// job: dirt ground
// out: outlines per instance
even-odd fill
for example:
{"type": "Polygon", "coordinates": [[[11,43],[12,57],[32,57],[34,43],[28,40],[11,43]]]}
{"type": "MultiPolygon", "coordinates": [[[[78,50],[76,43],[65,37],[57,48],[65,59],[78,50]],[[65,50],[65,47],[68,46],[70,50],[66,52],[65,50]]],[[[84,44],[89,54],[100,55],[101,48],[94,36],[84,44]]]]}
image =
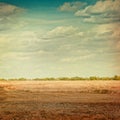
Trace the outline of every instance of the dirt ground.
{"type": "Polygon", "coordinates": [[[0,81],[0,120],[120,120],[120,81],[4,81],[0,81]]]}

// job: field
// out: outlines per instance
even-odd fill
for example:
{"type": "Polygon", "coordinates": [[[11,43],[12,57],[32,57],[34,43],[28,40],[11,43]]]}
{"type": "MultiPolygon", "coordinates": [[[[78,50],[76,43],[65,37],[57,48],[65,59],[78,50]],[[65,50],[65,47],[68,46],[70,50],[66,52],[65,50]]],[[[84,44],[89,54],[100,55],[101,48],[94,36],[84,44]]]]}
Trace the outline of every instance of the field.
{"type": "Polygon", "coordinates": [[[0,81],[0,120],[120,120],[120,81],[102,81],[98,80],[100,81],[0,81]]]}

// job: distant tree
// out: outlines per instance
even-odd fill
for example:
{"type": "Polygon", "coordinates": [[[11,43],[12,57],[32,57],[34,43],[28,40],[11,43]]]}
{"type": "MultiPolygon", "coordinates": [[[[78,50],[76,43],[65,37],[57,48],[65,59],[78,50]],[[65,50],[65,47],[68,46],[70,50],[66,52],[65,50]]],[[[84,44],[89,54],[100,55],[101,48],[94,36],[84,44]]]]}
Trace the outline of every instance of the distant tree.
{"type": "Polygon", "coordinates": [[[18,79],[14,78],[12,78],[7,80],[11,81],[16,81],[18,79]]]}
{"type": "Polygon", "coordinates": [[[42,78],[35,78],[31,80],[38,81],[42,81],[44,79],[42,78]]]}
{"type": "Polygon", "coordinates": [[[120,76],[115,75],[113,78],[113,80],[120,80],[120,76]]]}
{"type": "Polygon", "coordinates": [[[100,79],[95,76],[92,76],[88,79],[93,80],[97,80],[100,79]]]}
{"type": "Polygon", "coordinates": [[[6,79],[2,78],[0,78],[0,81],[6,81],[6,79]]]}
{"type": "Polygon", "coordinates": [[[20,78],[17,80],[22,81],[26,81],[28,79],[24,78],[20,78]]]}
{"type": "Polygon", "coordinates": [[[62,77],[58,78],[58,80],[70,80],[70,78],[68,77],[62,77]]]}

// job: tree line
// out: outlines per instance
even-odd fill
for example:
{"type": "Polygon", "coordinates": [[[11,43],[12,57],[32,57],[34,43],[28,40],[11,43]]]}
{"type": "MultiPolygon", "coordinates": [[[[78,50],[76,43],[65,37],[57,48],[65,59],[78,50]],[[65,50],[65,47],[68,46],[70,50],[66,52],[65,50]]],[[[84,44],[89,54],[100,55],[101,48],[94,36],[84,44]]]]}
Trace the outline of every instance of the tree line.
{"type": "Polygon", "coordinates": [[[100,77],[96,76],[84,77],[62,77],[54,78],[54,77],[40,78],[29,79],[25,78],[16,78],[8,79],[0,78],[0,81],[25,81],[29,80],[40,81],[53,81],[58,80],[63,81],[67,80],[71,81],[82,80],[120,80],[120,76],[116,75],[112,77],[100,77]]]}

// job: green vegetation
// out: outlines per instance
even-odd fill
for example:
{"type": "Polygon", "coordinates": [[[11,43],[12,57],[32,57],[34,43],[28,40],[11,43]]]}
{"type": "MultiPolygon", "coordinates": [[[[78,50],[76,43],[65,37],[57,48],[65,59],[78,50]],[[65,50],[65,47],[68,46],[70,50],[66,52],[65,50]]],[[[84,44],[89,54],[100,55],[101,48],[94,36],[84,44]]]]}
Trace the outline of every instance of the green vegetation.
{"type": "Polygon", "coordinates": [[[6,81],[6,79],[0,78],[0,81],[6,81]]]}
{"type": "Polygon", "coordinates": [[[120,80],[120,76],[116,75],[112,77],[99,77],[95,76],[85,77],[62,77],[56,78],[52,77],[46,78],[39,78],[31,79],[21,78],[7,79],[0,78],[0,81],[24,81],[28,80],[41,81],[54,81],[52,80],[56,81],[54,80],[64,81],[68,81],[66,80],[71,81],[84,80],[120,80]]]}

